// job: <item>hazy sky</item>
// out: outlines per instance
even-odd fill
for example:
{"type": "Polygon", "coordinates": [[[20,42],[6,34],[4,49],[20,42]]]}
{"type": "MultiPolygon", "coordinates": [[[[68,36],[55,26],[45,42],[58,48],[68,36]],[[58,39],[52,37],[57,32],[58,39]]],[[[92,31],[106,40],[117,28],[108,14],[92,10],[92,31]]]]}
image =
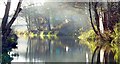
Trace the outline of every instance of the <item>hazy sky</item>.
{"type": "MultiPolygon", "coordinates": [[[[3,18],[5,9],[5,5],[7,1],[8,0],[0,0],[0,18],[3,18]]],[[[11,5],[9,15],[10,15],[14,13],[17,6],[17,4],[19,0],[11,0],[11,5]]],[[[17,24],[16,25],[26,24],[26,22],[25,21],[21,22],[19,22],[18,23],[17,18],[13,25],[17,24]]],[[[27,29],[25,27],[21,27],[18,29],[27,29]]],[[[0,22],[1,24],[1,20],[0,22]]],[[[17,27],[16,26],[16,28],[17,28],[17,27]]]]}
{"type": "MultiPolygon", "coordinates": [[[[22,6],[20,7],[27,6],[32,3],[41,3],[42,6],[46,0],[23,0],[22,2],[22,6]]],[[[0,0],[0,18],[3,18],[5,9],[5,5],[7,2],[7,0],[0,0]]],[[[15,10],[17,6],[17,3],[20,1],[18,0],[11,0],[11,5],[9,15],[14,14],[15,10]]],[[[13,25],[24,25],[26,24],[25,20],[23,21],[18,20],[18,18],[17,18],[13,25]]],[[[28,29],[24,26],[23,27],[21,26],[13,28],[16,30],[17,29],[18,30],[22,30],[20,29],[25,30],[28,29]]],[[[2,22],[0,19],[0,24],[2,22]]]]}
{"type": "MultiPolygon", "coordinates": [[[[67,1],[67,2],[87,2],[92,0],[23,0],[23,2],[22,2],[22,6],[27,6],[28,4],[30,4],[30,3],[41,3],[43,6],[44,2],[53,2],[53,1],[56,2],[57,1],[57,2],[64,2],[67,1]]],[[[4,14],[4,10],[5,10],[5,4],[7,2],[7,0],[0,0],[0,18],[2,18],[4,14]]],[[[17,5],[17,3],[19,0],[11,0],[12,3],[11,4],[10,14],[12,14],[15,9],[17,5]]],[[[119,1],[119,0],[99,0],[99,1],[105,1],[106,2],[106,1],[119,1]]],[[[94,0],[93,1],[94,1],[94,0]]],[[[96,0],[95,0],[96,1],[96,0]]]]}
{"type": "MultiPolygon", "coordinates": [[[[29,4],[36,3],[41,3],[41,5],[44,5],[44,2],[48,1],[46,0],[23,0],[22,2],[22,6],[20,7],[28,6],[29,4]]],[[[5,10],[5,5],[7,2],[7,0],[0,0],[0,18],[3,18],[5,10]]],[[[11,5],[9,15],[14,14],[15,10],[17,6],[17,3],[20,1],[18,0],[11,0],[11,5]]],[[[18,23],[18,18],[17,18],[13,25],[19,25],[26,24],[26,22],[24,21],[20,21],[20,19],[18,23]]],[[[14,29],[19,29],[17,28],[22,29],[26,29],[25,26],[23,27],[17,27],[14,29]]],[[[2,22],[0,19],[0,24],[2,22]]]]}
{"type": "MultiPolygon", "coordinates": [[[[50,2],[50,0],[49,1],[48,0],[23,0],[23,2],[22,2],[22,7],[24,7],[24,6],[28,6],[29,4],[35,3],[36,4],[36,3],[41,3],[40,5],[44,5],[44,2],[48,1],[47,2],[50,2]]],[[[4,11],[5,11],[5,3],[7,2],[7,0],[5,0],[0,2],[0,18],[2,18],[4,14],[4,11]]],[[[10,9],[10,14],[9,15],[13,14],[16,8],[16,7],[19,0],[11,0],[11,9],[10,9]]],[[[23,21],[17,20],[21,18],[17,18],[13,25],[22,25],[22,24],[26,24],[25,20],[23,21]]],[[[73,8],[69,8],[74,10],[70,10],[69,11],[65,9],[65,10],[64,9],[62,10],[64,12],[65,15],[71,15],[71,13],[73,13],[74,12],[75,13],[74,9],[73,8]]],[[[16,27],[16,29],[20,28],[20,27],[16,27]]],[[[53,6],[58,4],[55,4],[53,6]]],[[[61,13],[59,15],[61,15],[61,13]]],[[[24,27],[22,28],[23,29],[24,27]]],[[[60,12],[58,11],[58,12],[60,12]]],[[[60,0],[59,0],[60,1],[60,0]]],[[[62,1],[62,0],[61,0],[62,1]]],[[[77,12],[76,12],[77,13],[77,12]]]]}
{"type": "MultiPolygon", "coordinates": [[[[42,5],[45,1],[48,1],[46,0],[23,0],[22,5],[22,7],[25,6],[29,5],[31,3],[37,3],[41,2],[42,5]]],[[[0,18],[2,18],[4,14],[5,9],[5,5],[7,1],[8,0],[0,0],[0,18]]],[[[17,4],[19,0],[11,0],[11,5],[10,12],[9,16],[10,15],[13,13],[14,13],[15,8],[16,10],[17,4]]]]}
{"type": "MultiPolygon", "coordinates": [[[[44,2],[53,2],[53,0],[23,0],[22,5],[22,7],[27,6],[30,4],[35,3],[35,4],[38,3],[42,3],[39,5],[44,5],[44,2]]],[[[5,9],[5,5],[7,1],[8,0],[0,0],[0,18],[3,18],[4,13],[5,9]]],[[[17,6],[17,4],[19,0],[11,0],[11,4],[10,13],[9,15],[13,14],[17,6]]],[[[14,24],[14,25],[19,24],[19,25],[23,24],[27,24],[26,23],[25,21],[18,21],[20,22],[16,21],[19,19],[17,19],[14,24]]],[[[70,2],[77,1],[81,1],[79,0],[59,0],[59,1],[63,2],[64,1],[72,1],[70,2]]],[[[58,1],[58,0],[54,0],[54,2],[57,1],[58,1]]],[[[66,14],[69,13],[67,10],[66,14]]],[[[74,10],[74,12],[75,12],[75,11],[74,10]]],[[[1,22],[1,21],[0,20],[0,22],[1,22]]]]}

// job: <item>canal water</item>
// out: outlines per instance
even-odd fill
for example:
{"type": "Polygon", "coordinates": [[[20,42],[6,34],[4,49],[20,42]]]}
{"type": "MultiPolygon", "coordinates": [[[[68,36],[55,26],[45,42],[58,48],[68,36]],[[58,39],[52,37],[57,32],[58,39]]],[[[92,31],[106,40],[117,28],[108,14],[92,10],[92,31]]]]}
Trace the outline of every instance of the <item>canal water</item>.
{"type": "Polygon", "coordinates": [[[10,56],[14,58],[12,61],[13,62],[91,62],[92,54],[91,50],[86,45],[82,44],[81,43],[78,39],[74,38],[71,36],[65,36],[53,38],[44,38],[36,37],[32,38],[28,37],[22,37],[22,36],[18,38],[18,49],[14,49],[10,54],[11,54],[15,53],[19,55],[14,56],[10,56]]]}

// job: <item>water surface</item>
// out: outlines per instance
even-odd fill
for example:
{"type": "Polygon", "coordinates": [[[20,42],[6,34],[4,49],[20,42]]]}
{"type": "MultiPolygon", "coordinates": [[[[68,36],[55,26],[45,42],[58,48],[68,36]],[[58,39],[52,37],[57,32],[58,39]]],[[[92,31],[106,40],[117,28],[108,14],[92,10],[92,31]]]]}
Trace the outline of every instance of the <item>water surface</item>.
{"type": "Polygon", "coordinates": [[[46,38],[42,39],[39,37],[30,38],[30,37],[25,38],[23,37],[19,37],[18,42],[18,49],[13,50],[11,53],[17,53],[20,55],[15,57],[14,58],[12,62],[90,62],[91,60],[92,55],[91,50],[85,45],[79,43],[81,42],[71,36],[61,36],[63,37],[53,38],[46,38]]]}

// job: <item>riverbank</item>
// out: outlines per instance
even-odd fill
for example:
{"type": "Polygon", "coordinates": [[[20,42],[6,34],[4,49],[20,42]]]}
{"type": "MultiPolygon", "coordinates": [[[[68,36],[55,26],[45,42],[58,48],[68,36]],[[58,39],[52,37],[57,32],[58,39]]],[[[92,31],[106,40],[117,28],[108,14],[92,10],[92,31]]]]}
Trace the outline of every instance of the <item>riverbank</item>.
{"type": "Polygon", "coordinates": [[[105,40],[100,39],[99,36],[96,35],[92,29],[87,31],[88,32],[83,32],[82,35],[81,35],[78,37],[82,42],[83,40],[82,44],[86,44],[92,51],[90,52],[94,53],[96,48],[102,46],[101,50],[102,49],[104,49],[108,51],[109,52],[104,51],[107,53],[110,53],[111,50],[114,54],[115,52],[114,56],[114,60],[115,58],[116,62],[120,62],[120,56],[119,58],[120,54],[120,49],[119,51],[120,47],[120,23],[119,23],[115,25],[117,26],[114,27],[115,34],[113,33],[111,34],[106,32],[105,34],[101,34],[103,35],[105,40]],[[112,39],[112,41],[109,41],[109,38],[106,36],[110,36],[112,39]]]}

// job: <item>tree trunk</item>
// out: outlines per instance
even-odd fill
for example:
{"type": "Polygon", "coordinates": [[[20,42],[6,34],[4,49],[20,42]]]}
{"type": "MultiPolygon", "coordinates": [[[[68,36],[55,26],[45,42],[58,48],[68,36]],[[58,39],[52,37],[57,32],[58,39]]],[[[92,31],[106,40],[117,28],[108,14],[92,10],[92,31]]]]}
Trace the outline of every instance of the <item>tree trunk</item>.
{"type": "Polygon", "coordinates": [[[98,33],[94,26],[92,17],[91,10],[91,3],[89,1],[89,10],[91,23],[93,29],[96,34],[98,35],[98,33]]]}
{"type": "Polygon", "coordinates": [[[3,36],[6,31],[6,28],[5,28],[8,21],[9,12],[10,10],[11,0],[8,0],[6,5],[5,12],[4,16],[2,20],[2,26],[1,24],[2,30],[2,34],[3,36]]]}
{"type": "Polygon", "coordinates": [[[4,16],[2,20],[2,26],[1,24],[2,30],[2,43],[6,43],[7,38],[11,31],[11,28],[10,28],[18,15],[21,10],[20,5],[21,7],[21,0],[19,0],[19,2],[14,15],[13,17],[7,25],[9,14],[10,8],[11,0],[8,0],[7,3],[4,16]]]}

